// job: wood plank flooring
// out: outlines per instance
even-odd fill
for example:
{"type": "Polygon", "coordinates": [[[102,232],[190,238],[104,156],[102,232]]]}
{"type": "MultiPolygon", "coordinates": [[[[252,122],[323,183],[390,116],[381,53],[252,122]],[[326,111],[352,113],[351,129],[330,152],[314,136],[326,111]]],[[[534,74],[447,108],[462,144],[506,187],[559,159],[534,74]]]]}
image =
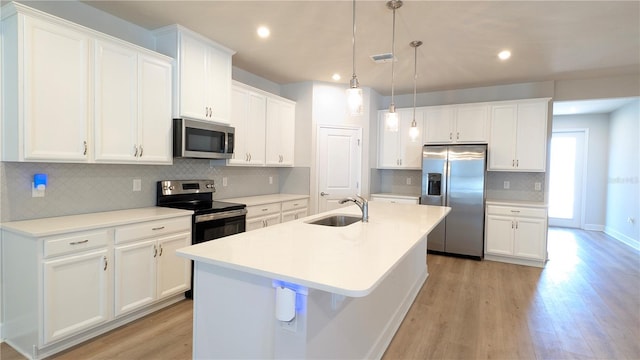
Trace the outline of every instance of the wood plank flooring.
{"type": "MultiPolygon", "coordinates": [[[[640,253],[600,232],[551,228],[549,232],[549,263],[543,269],[485,261],[476,261],[428,254],[429,277],[385,354],[385,359],[640,359],[640,253]]],[[[192,313],[190,300],[175,305],[57,355],[57,359],[191,359],[191,335],[192,313]]],[[[0,348],[0,360],[24,359],[5,343],[0,348]]]]}

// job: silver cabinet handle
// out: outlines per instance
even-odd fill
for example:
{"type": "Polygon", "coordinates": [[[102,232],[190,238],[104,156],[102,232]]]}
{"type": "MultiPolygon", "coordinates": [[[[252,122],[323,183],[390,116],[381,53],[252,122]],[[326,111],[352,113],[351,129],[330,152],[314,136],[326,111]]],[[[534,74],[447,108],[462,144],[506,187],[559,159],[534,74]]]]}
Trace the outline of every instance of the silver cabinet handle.
{"type": "Polygon", "coordinates": [[[159,245],[160,250],[159,255],[160,256],[162,256],[163,252],[163,250],[162,245],[159,245]]]}
{"type": "Polygon", "coordinates": [[[459,140],[459,132],[457,132],[456,140],[459,140]]]}
{"type": "Polygon", "coordinates": [[[519,160],[516,160],[516,167],[519,167],[519,160]]]}
{"type": "Polygon", "coordinates": [[[87,239],[79,241],[75,241],[68,243],[71,245],[75,245],[87,243],[90,241],[87,239]]]}
{"type": "Polygon", "coordinates": [[[515,167],[515,160],[516,159],[512,160],[512,167],[515,167]]]}
{"type": "Polygon", "coordinates": [[[106,271],[108,266],[108,260],[106,256],[103,257],[104,263],[103,271],[106,271]]]}
{"type": "Polygon", "coordinates": [[[138,149],[137,145],[134,145],[134,157],[137,157],[138,155],[138,149]]]}
{"type": "Polygon", "coordinates": [[[516,221],[515,224],[515,229],[518,229],[518,221],[516,221]]]}
{"type": "Polygon", "coordinates": [[[512,229],[514,229],[514,221],[512,221],[512,229]]]}
{"type": "Polygon", "coordinates": [[[154,231],[161,230],[165,228],[165,226],[160,226],[162,227],[157,227],[151,229],[154,231]]]}
{"type": "Polygon", "coordinates": [[[252,159],[252,156],[250,152],[249,154],[249,161],[253,160],[252,159]]]}
{"type": "Polygon", "coordinates": [[[87,155],[88,146],[87,145],[87,141],[83,141],[83,155],[87,155]]]}
{"type": "Polygon", "coordinates": [[[520,211],[518,210],[511,210],[512,213],[520,213],[520,211]]]}
{"type": "Polygon", "coordinates": [[[450,134],[449,139],[452,140],[452,132],[450,132],[450,134]]]}
{"type": "Polygon", "coordinates": [[[141,145],[139,146],[140,150],[139,157],[142,157],[143,155],[143,146],[141,145]]]}
{"type": "Polygon", "coordinates": [[[153,257],[156,258],[157,256],[157,247],[158,246],[154,245],[154,250],[153,257]]]}
{"type": "Polygon", "coordinates": [[[330,194],[329,193],[321,192],[320,195],[323,196],[329,196],[330,194]]]}

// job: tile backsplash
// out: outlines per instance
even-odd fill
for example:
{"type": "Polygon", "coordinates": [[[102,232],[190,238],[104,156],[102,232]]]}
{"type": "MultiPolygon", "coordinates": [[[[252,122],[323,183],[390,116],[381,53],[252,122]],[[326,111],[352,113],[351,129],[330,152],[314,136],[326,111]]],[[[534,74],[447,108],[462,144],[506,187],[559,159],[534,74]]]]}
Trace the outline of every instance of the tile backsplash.
{"type": "Polygon", "coordinates": [[[486,186],[486,195],[487,199],[496,200],[516,200],[542,202],[545,200],[545,173],[535,172],[503,172],[491,171],[487,173],[486,186]],[[535,182],[541,183],[541,190],[535,190],[535,182]],[[509,181],[509,189],[504,189],[504,182],[509,181]]]}
{"type": "MultiPolygon", "coordinates": [[[[216,186],[215,199],[270,194],[280,192],[280,174],[283,169],[262,167],[257,168],[217,166],[208,160],[177,158],[172,166],[154,165],[61,164],[57,163],[26,163],[6,162],[0,163],[0,191],[1,221],[10,221],[132,208],[154,206],[156,201],[156,182],[160,180],[191,179],[214,179],[216,186]],[[48,175],[48,183],[45,197],[31,197],[31,184],[35,173],[44,173],[48,175]],[[133,191],[133,179],[140,179],[142,186],[141,191],[133,191]],[[226,178],[227,186],[223,186],[223,178],[226,178]]],[[[294,187],[304,193],[308,193],[308,184],[294,187]]],[[[291,173],[292,169],[287,169],[285,174],[291,173]]],[[[305,168],[299,172],[305,174],[305,168]]]]}

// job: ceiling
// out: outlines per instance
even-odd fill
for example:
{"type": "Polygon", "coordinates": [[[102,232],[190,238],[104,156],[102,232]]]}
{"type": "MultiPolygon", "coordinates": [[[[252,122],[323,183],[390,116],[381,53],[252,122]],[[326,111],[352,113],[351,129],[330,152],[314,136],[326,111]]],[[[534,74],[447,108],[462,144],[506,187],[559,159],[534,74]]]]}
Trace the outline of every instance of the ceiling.
{"type": "Polygon", "coordinates": [[[601,99],[592,100],[570,101],[553,101],[553,115],[565,115],[588,114],[608,114],[634,101],[639,99],[635,97],[633,98],[623,98],[601,99]]]}
{"type": "MultiPolygon", "coordinates": [[[[418,92],[455,89],[525,82],[631,74],[637,77],[640,70],[640,1],[406,1],[396,12],[396,33],[395,94],[413,93],[414,51],[408,44],[414,40],[421,40],[425,44],[418,48],[418,92]],[[510,49],[514,55],[507,61],[499,61],[496,55],[501,49],[510,49]]],[[[233,60],[234,66],[280,84],[311,80],[332,82],[331,75],[338,72],[342,77],[341,83],[348,84],[352,73],[352,1],[299,0],[295,1],[148,1],[85,1],[90,5],[148,29],[179,23],[236,51],[233,60]],[[256,29],[260,24],[271,28],[271,37],[265,40],[257,37],[256,29]]],[[[370,59],[371,55],[391,52],[392,14],[383,1],[359,0],[356,4],[356,72],[362,86],[369,87],[384,95],[391,95],[391,63],[377,64],[370,59]]]]}

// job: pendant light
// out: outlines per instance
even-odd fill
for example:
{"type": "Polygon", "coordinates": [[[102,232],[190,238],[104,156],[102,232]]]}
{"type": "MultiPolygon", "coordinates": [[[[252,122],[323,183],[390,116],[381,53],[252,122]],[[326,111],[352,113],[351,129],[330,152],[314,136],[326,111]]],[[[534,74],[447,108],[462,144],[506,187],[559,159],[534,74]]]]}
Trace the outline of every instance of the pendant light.
{"type": "Polygon", "coordinates": [[[356,2],[357,1],[353,0],[353,9],[352,13],[353,19],[352,45],[353,51],[353,73],[352,78],[350,81],[350,87],[347,91],[347,99],[348,107],[350,115],[355,116],[359,116],[363,114],[363,93],[361,88],[359,88],[359,82],[356,75],[355,56],[355,43],[356,24],[355,20],[356,8],[356,2]]]}
{"type": "Polygon", "coordinates": [[[409,132],[410,137],[411,141],[415,142],[419,135],[419,130],[417,126],[416,117],[416,101],[417,79],[417,48],[422,45],[422,41],[417,40],[411,42],[410,46],[414,48],[414,82],[413,105],[413,118],[409,132]]]}
{"type": "Polygon", "coordinates": [[[394,74],[395,52],[395,19],[396,9],[400,8],[404,3],[400,0],[391,0],[386,3],[387,8],[391,9],[393,12],[392,45],[392,59],[391,94],[391,101],[388,113],[385,114],[385,131],[397,132],[399,122],[398,115],[396,112],[394,100],[394,74]]]}

